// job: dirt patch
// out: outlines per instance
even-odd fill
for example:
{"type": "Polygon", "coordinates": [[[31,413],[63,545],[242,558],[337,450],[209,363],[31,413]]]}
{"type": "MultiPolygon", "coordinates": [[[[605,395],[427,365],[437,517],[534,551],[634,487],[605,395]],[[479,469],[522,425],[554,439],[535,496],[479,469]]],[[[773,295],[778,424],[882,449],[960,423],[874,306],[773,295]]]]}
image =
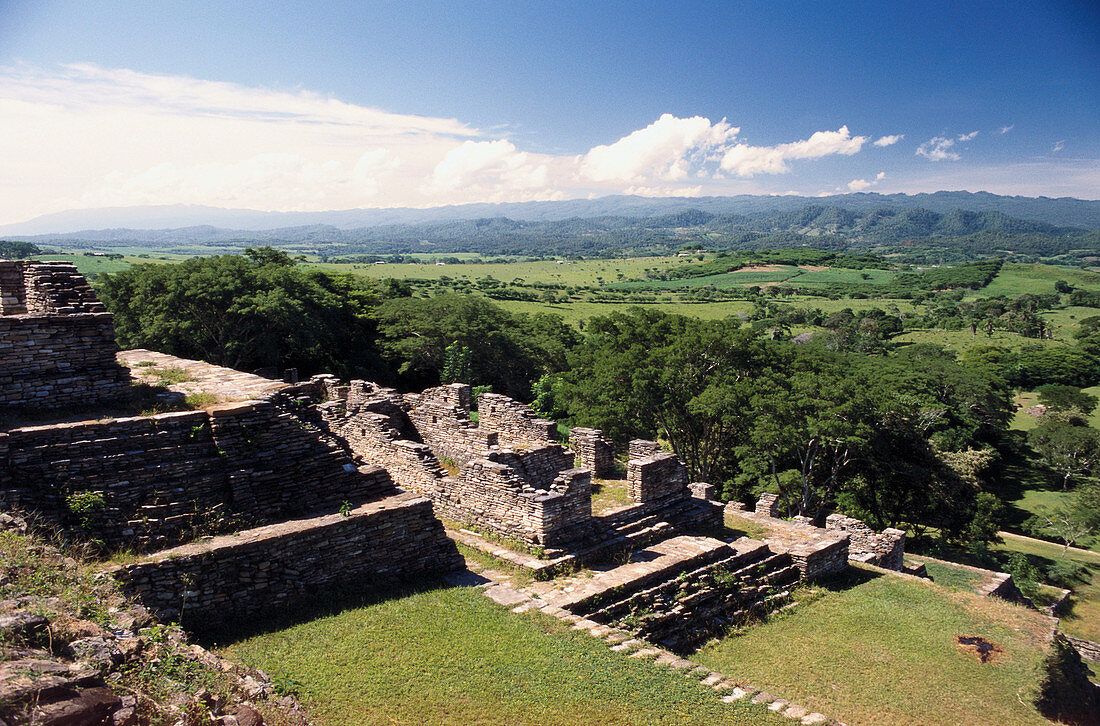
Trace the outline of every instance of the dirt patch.
{"type": "Polygon", "coordinates": [[[771,264],[767,265],[759,265],[742,267],[736,270],[732,270],[730,274],[735,274],[741,272],[765,272],[782,270],[783,266],[776,264],[771,264]]]}
{"type": "Polygon", "coordinates": [[[799,269],[811,272],[820,272],[830,269],[826,266],[812,265],[798,265],[799,269]]]}
{"type": "Polygon", "coordinates": [[[955,638],[957,646],[961,652],[970,654],[977,658],[983,664],[992,662],[1005,653],[999,645],[980,636],[962,635],[956,635],[955,638]]]}

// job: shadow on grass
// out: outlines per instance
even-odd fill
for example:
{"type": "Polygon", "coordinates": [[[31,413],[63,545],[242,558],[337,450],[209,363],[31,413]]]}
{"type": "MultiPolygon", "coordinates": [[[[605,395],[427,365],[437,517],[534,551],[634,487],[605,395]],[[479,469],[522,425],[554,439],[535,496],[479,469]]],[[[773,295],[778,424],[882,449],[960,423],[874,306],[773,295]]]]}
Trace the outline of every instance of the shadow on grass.
{"type": "Polygon", "coordinates": [[[1033,513],[1013,504],[1024,496],[1026,491],[1061,491],[1061,481],[1057,475],[1045,467],[1037,465],[1031,460],[1031,451],[1027,444],[1025,432],[1008,431],[998,449],[1000,460],[994,475],[995,493],[1005,505],[1004,529],[1022,532],[1021,526],[1033,513]]]}
{"type": "Polygon", "coordinates": [[[237,619],[215,626],[204,626],[202,622],[183,622],[195,642],[206,647],[223,647],[242,640],[282,630],[321,618],[337,615],[343,612],[404,598],[431,591],[448,589],[458,586],[446,576],[433,576],[414,579],[396,585],[365,587],[350,586],[329,589],[302,597],[293,604],[268,610],[245,618],[237,619]]]}
{"type": "Polygon", "coordinates": [[[848,567],[844,572],[832,578],[815,583],[820,587],[831,592],[842,592],[853,589],[884,576],[884,573],[858,567],[853,565],[848,567]]]}

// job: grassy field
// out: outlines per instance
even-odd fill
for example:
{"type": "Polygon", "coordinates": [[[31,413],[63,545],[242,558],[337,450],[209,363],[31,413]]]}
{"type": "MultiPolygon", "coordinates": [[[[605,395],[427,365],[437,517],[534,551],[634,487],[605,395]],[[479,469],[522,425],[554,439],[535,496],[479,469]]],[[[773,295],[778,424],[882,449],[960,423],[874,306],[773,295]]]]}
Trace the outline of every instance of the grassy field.
{"type": "Polygon", "coordinates": [[[735,672],[755,685],[850,723],[899,724],[1043,724],[1047,722],[1026,701],[1040,662],[1049,625],[1039,613],[999,601],[951,591],[927,582],[854,570],[851,578],[824,589],[822,595],[741,634],[706,645],[695,658],[713,669],[735,672]],[[1004,652],[986,665],[956,644],[954,635],[981,636],[1003,648],[1004,652]]]}
{"type": "Polygon", "coordinates": [[[948,589],[973,592],[975,587],[982,579],[981,575],[962,567],[954,567],[937,562],[925,562],[927,573],[936,584],[948,589]]]}
{"type": "Polygon", "coordinates": [[[980,290],[971,293],[968,297],[1012,296],[1026,293],[1037,294],[1055,293],[1054,285],[1057,280],[1064,280],[1076,287],[1092,290],[1100,290],[1100,274],[1076,268],[1037,264],[1006,263],[991,284],[980,290]]]}
{"type": "Polygon", "coordinates": [[[349,264],[309,263],[319,268],[340,272],[348,272],[373,278],[410,278],[436,280],[446,277],[473,280],[489,276],[505,282],[520,280],[527,284],[542,283],[595,286],[644,276],[646,270],[661,271],[697,262],[696,258],[660,257],[643,257],[622,259],[567,261],[546,260],[533,262],[477,263],[455,265],[419,264],[349,264]]]}
{"type": "Polygon", "coordinates": [[[267,671],[277,683],[298,686],[318,724],[347,725],[375,724],[532,725],[544,726],[582,724],[634,725],[679,724],[780,724],[784,720],[756,705],[722,703],[713,692],[682,675],[613,653],[599,641],[539,612],[516,615],[490,602],[479,590],[443,587],[366,604],[240,640],[226,648],[233,656],[267,671]]]}
{"type": "Polygon", "coordinates": [[[1006,534],[1003,543],[995,546],[995,550],[1007,555],[1013,552],[1024,553],[1034,564],[1045,567],[1057,562],[1071,562],[1083,567],[1086,573],[1084,577],[1072,583],[1074,592],[1072,609],[1061,618],[1060,628],[1071,635],[1100,642],[1100,552],[1071,550],[1063,556],[1061,545],[1039,541],[1030,538],[1006,534]]]}

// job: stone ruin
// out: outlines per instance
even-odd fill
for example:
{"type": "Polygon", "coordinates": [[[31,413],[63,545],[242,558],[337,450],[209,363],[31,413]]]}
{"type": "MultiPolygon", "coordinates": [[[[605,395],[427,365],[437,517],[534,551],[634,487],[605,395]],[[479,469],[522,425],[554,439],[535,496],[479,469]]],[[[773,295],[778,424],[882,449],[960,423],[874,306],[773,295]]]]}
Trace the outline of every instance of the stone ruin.
{"type": "Polygon", "coordinates": [[[118,363],[112,316],[98,300],[85,280],[69,262],[0,261],[0,413],[13,410],[76,408],[115,401],[125,396],[129,388],[129,375],[118,363]]]}
{"type": "MultiPolygon", "coordinates": [[[[302,383],[280,383],[147,351],[116,352],[111,318],[73,266],[61,263],[1,263],[0,405],[46,411],[118,399],[131,382],[119,360],[202,370],[197,384],[230,399],[198,411],[17,427],[0,432],[0,508],[28,510],[42,524],[117,550],[137,552],[136,562],[110,568],[125,588],[162,616],[210,626],[320,597],[337,586],[369,587],[462,567],[462,559],[437,516],[450,523],[452,538],[491,550],[544,578],[571,566],[590,565],[596,574],[582,586],[547,594],[571,612],[686,650],[732,625],[781,606],[794,582],[832,576],[846,567],[849,558],[889,565],[900,559],[903,543],[890,532],[877,535],[855,520],[833,516],[823,531],[798,522],[799,536],[733,540],[723,533],[724,506],[713,501],[713,485],[691,481],[684,464],[653,441],[630,441],[622,486],[630,502],[599,514],[592,512],[593,480],[617,475],[612,445],[597,429],[572,428],[569,448],[557,442],[557,425],[508,397],[484,392],[473,402],[469,385],[451,384],[408,395],[360,379],[346,384],[323,374],[302,383]]],[[[758,517],[775,517],[774,502],[762,501],[758,517]]]]}
{"type": "MultiPolygon", "coordinates": [[[[30,413],[46,422],[0,430],[0,510],[25,510],[38,526],[97,543],[105,550],[134,552],[137,561],[111,569],[124,587],[162,617],[208,626],[312,599],[336,587],[371,586],[461,568],[462,558],[445,534],[429,499],[399,491],[384,466],[353,460],[345,445],[308,421],[308,403],[321,395],[317,384],[271,386],[262,379],[222,368],[225,379],[236,381],[242,391],[269,390],[260,398],[224,402],[196,411],[93,420],[48,422],[89,406],[122,402],[130,391],[130,374],[118,361],[111,317],[73,266],[66,263],[0,262],[0,407],[30,413]]],[[[184,367],[204,364],[156,354],[158,363],[184,367]]]]}

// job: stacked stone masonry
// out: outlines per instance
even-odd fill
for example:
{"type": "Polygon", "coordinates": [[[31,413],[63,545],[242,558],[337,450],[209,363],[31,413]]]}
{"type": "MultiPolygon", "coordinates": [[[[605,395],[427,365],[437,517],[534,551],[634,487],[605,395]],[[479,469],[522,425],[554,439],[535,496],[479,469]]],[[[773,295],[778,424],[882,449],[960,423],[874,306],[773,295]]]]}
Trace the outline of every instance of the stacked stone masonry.
{"type": "Polygon", "coordinates": [[[357,468],[345,453],[322,439],[303,422],[267,401],[254,401],[201,411],[12,429],[0,439],[0,508],[29,510],[58,526],[79,526],[85,534],[112,546],[143,550],[182,542],[199,532],[214,532],[243,522],[262,523],[310,512],[335,511],[346,502],[353,506],[394,491],[385,469],[367,466],[357,468]],[[82,500],[92,510],[80,512],[82,500]],[[87,493],[100,500],[82,499],[87,493]]]}
{"type": "Polygon", "coordinates": [[[541,546],[558,545],[582,535],[591,518],[591,473],[573,466],[575,455],[557,444],[543,444],[524,452],[496,447],[496,432],[484,432],[470,423],[462,407],[469,400],[468,387],[457,384],[429,390],[418,396],[401,396],[391,390],[360,381],[352,381],[345,400],[336,399],[321,406],[326,427],[345,441],[359,459],[384,465],[400,486],[431,498],[441,516],[479,526],[499,534],[541,546]],[[458,469],[449,477],[438,460],[448,460],[458,469]]]}
{"type": "Polygon", "coordinates": [[[577,427],[570,430],[570,444],[584,466],[592,471],[594,477],[601,478],[610,477],[614,471],[614,461],[613,448],[611,442],[605,438],[602,431],[595,429],[577,427]]]}
{"type": "Polygon", "coordinates": [[[427,499],[403,494],[361,506],[346,513],[281,523],[162,552],[150,561],[119,567],[114,572],[125,590],[163,618],[180,620],[187,626],[206,628],[328,597],[342,588],[389,585],[406,578],[460,569],[464,563],[453,542],[447,538],[427,499]]]}
{"type": "Polygon", "coordinates": [[[849,558],[888,569],[900,571],[904,568],[905,531],[889,527],[878,533],[861,521],[836,512],[826,518],[826,530],[842,532],[849,534],[849,558]]]}
{"type": "Polygon", "coordinates": [[[112,316],[95,297],[82,276],[68,263],[0,262],[0,299],[3,313],[0,317],[0,409],[44,409],[88,406],[122,399],[130,389],[128,371],[118,364],[112,316]]]}
{"type": "Polygon", "coordinates": [[[632,457],[627,466],[628,494],[633,501],[641,503],[672,501],[689,497],[692,493],[688,487],[689,477],[687,468],[672,453],[661,452],[638,458],[632,457]]]}
{"type": "Polygon", "coordinates": [[[502,395],[483,392],[478,398],[479,428],[497,432],[501,445],[513,448],[524,448],[541,446],[556,442],[556,424],[552,421],[540,418],[527,406],[502,395]]]}

